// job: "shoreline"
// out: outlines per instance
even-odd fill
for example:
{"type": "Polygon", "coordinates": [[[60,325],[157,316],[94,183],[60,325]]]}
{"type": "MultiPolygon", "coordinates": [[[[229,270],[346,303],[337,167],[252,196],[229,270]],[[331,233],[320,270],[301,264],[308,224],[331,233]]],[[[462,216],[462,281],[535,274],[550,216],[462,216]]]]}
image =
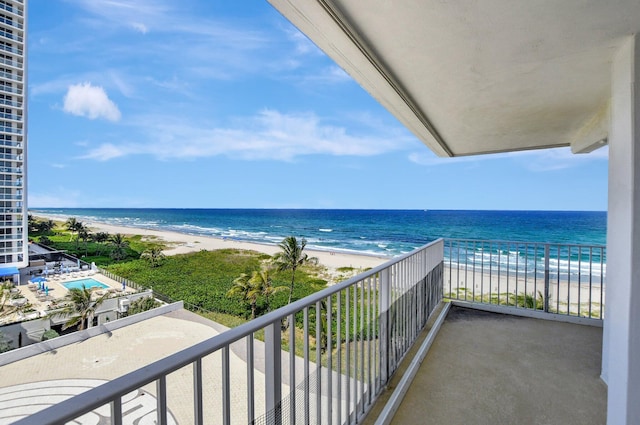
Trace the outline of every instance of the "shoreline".
{"type": "MultiPolygon", "coordinates": [[[[167,248],[163,251],[166,256],[184,254],[205,250],[215,250],[232,248],[236,249],[251,250],[271,255],[280,251],[277,245],[273,244],[245,241],[233,239],[224,239],[212,236],[187,234],[172,230],[158,229],[110,224],[97,221],[85,221],[85,225],[95,231],[101,231],[113,234],[119,233],[129,235],[139,235],[150,238],[155,238],[167,244],[167,248]]],[[[337,251],[329,251],[305,248],[305,252],[311,257],[317,257],[321,264],[334,270],[343,267],[352,267],[356,269],[372,268],[387,262],[393,258],[364,253],[360,254],[337,251]]],[[[80,218],[72,215],[64,216],[38,213],[32,214],[37,219],[50,219],[56,221],[62,221],[70,217],[80,218]]]]}

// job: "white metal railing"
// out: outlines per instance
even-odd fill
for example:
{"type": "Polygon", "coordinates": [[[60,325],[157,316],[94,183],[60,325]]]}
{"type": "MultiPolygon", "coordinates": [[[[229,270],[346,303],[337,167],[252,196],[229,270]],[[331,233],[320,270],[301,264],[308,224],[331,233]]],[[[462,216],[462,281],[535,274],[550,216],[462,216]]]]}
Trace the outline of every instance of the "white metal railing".
{"type": "Polygon", "coordinates": [[[23,155],[7,154],[0,154],[0,160],[6,160],[19,161],[23,161],[23,155]]]}
{"type": "Polygon", "coordinates": [[[438,240],[417,250],[221,334],[17,421],[16,425],[65,423],[97,409],[111,424],[134,423],[136,411],[127,407],[127,395],[140,389],[156,398],[156,423],[213,423],[357,423],[368,410],[442,298],[443,276],[443,240],[438,240]],[[191,403],[178,402],[170,394],[175,387],[188,388],[191,403]],[[264,343],[256,339],[258,334],[264,335],[264,343]],[[244,359],[239,371],[237,357],[244,359]]]}
{"type": "MultiPolygon", "coordinates": [[[[23,68],[23,64],[17,61],[5,58],[0,58],[0,64],[6,65],[9,66],[16,68],[21,69],[23,68]]],[[[18,80],[21,81],[22,81],[22,79],[18,80]]],[[[1,21],[1,17],[0,19],[1,21]]]]}
{"type": "Polygon", "coordinates": [[[445,297],[455,300],[533,310],[584,318],[603,319],[605,298],[606,250],[605,246],[479,240],[447,239],[445,243],[445,297]]]}
{"type": "Polygon", "coordinates": [[[11,93],[15,94],[22,95],[22,89],[15,88],[7,85],[0,85],[0,91],[11,93]]]}
{"type": "Polygon", "coordinates": [[[23,144],[24,143],[10,140],[0,140],[0,146],[5,147],[9,147],[21,149],[23,148],[23,144]]]}
{"type": "Polygon", "coordinates": [[[9,12],[21,17],[23,16],[23,12],[19,9],[5,4],[0,3],[0,9],[2,9],[9,12]]]}
{"type": "Polygon", "coordinates": [[[14,40],[20,42],[24,42],[23,37],[16,35],[0,29],[0,36],[9,39],[14,40]]]}
{"type": "Polygon", "coordinates": [[[4,180],[0,180],[0,187],[20,187],[23,185],[22,181],[18,180],[14,181],[4,180]]]}
{"type": "Polygon", "coordinates": [[[21,56],[23,55],[23,50],[21,49],[15,48],[4,44],[0,44],[0,50],[2,50],[8,52],[17,54],[21,56]]]}
{"type": "Polygon", "coordinates": [[[16,102],[9,100],[1,98],[0,99],[0,105],[5,105],[19,108],[22,107],[22,103],[20,102],[16,102]]]}
{"type": "Polygon", "coordinates": [[[0,78],[3,78],[11,80],[18,82],[22,82],[22,76],[18,74],[16,74],[9,72],[1,71],[0,74],[0,78]]]}
{"type": "MultiPolygon", "coordinates": [[[[3,23],[14,27],[19,29],[23,29],[23,25],[20,23],[13,20],[14,19],[0,17],[0,23],[3,23]]],[[[1,10],[1,6],[0,8],[1,10]]]]}
{"type": "Polygon", "coordinates": [[[4,167],[0,167],[0,173],[11,173],[22,174],[24,169],[20,168],[4,167]]]}
{"type": "Polygon", "coordinates": [[[21,129],[5,126],[0,126],[0,132],[9,133],[18,135],[22,135],[23,134],[23,130],[21,129]]]}

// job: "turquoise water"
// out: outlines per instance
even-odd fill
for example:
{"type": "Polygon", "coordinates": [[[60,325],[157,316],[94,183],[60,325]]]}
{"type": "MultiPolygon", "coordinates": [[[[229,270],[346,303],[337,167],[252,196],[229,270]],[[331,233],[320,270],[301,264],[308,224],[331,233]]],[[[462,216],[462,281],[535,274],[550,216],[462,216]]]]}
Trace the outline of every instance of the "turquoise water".
{"type": "Polygon", "coordinates": [[[469,211],[447,210],[330,210],[270,209],[32,209],[33,214],[40,212],[61,217],[74,216],[85,222],[102,222],[116,225],[175,231],[195,235],[202,235],[276,245],[285,237],[291,235],[307,238],[309,248],[320,250],[389,256],[405,253],[441,237],[452,238],[572,244],[604,245],[606,241],[606,212],[536,211],[469,211]]]}
{"type": "Polygon", "coordinates": [[[84,279],[76,280],[68,282],[62,283],[63,286],[68,289],[82,289],[84,285],[85,289],[95,288],[93,287],[102,288],[108,288],[108,286],[94,279],[90,278],[86,278],[84,279]]]}

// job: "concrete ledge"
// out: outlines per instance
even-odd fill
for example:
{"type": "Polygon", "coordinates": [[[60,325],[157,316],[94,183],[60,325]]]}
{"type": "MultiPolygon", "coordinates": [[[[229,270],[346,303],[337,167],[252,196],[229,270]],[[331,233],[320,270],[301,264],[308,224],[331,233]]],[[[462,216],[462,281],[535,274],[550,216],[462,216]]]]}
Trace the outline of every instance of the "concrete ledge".
{"type": "Polygon", "coordinates": [[[451,300],[450,304],[459,307],[517,316],[562,322],[585,325],[599,327],[603,327],[603,320],[599,319],[589,318],[544,312],[539,310],[535,310],[508,306],[497,305],[455,300],[451,300]]]}
{"type": "Polygon", "coordinates": [[[411,384],[429,350],[435,338],[451,307],[451,303],[446,303],[440,313],[433,326],[403,376],[375,423],[375,425],[388,425],[392,420],[411,384]]]}
{"type": "Polygon", "coordinates": [[[71,344],[83,341],[98,335],[111,332],[117,329],[177,310],[183,309],[183,302],[180,301],[175,303],[163,306],[127,317],[109,322],[95,327],[65,335],[49,340],[30,345],[7,352],[0,355],[0,367],[26,358],[47,352],[71,344]]]}

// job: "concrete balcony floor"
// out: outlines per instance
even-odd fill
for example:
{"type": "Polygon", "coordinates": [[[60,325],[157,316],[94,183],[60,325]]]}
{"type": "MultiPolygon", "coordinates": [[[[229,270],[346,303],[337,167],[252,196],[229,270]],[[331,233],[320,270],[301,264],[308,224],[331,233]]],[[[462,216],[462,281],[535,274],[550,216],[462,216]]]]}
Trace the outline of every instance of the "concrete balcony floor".
{"type": "MultiPolygon", "coordinates": [[[[600,378],[602,341],[602,328],[491,313],[453,306],[393,419],[393,424],[574,424],[604,424],[606,420],[606,387],[600,378]]],[[[372,423],[377,417],[375,410],[382,409],[376,406],[365,422],[372,423]]],[[[377,404],[383,404],[388,396],[383,395],[377,404]]]]}

